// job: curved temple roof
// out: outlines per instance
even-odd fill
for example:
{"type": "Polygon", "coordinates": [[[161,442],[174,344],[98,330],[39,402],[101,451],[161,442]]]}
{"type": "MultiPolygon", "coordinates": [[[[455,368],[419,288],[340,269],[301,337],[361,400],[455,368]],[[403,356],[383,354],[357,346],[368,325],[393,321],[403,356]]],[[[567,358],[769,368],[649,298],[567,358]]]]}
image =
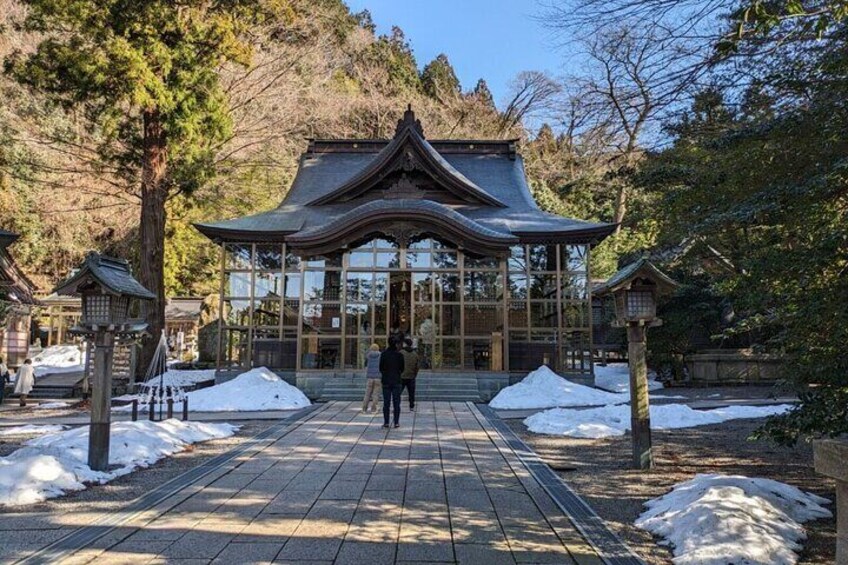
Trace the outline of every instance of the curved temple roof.
{"type": "Polygon", "coordinates": [[[198,230],[215,242],[264,241],[286,241],[305,252],[327,247],[338,237],[337,246],[345,245],[344,239],[354,236],[353,223],[361,233],[368,232],[369,226],[386,228],[393,223],[431,224],[446,235],[486,251],[505,247],[518,241],[555,241],[596,244],[613,232],[615,224],[591,223],[562,217],[540,210],[531,195],[520,156],[516,155],[513,141],[461,140],[425,140],[422,128],[411,109],[407,109],[392,140],[311,140],[309,149],[302,157],[296,178],[283,202],[275,210],[231,220],[195,224],[198,230]]]}

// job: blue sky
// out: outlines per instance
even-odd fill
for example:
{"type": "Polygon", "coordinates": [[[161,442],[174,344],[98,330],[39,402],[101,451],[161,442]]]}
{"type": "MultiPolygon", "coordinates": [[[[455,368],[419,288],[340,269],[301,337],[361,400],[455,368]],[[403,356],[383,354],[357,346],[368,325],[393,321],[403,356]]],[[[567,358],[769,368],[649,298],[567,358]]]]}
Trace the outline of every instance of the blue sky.
{"type": "Polygon", "coordinates": [[[346,0],[352,11],[357,12],[367,8],[370,12],[379,34],[389,33],[393,24],[401,27],[410,41],[420,68],[441,53],[447,54],[465,90],[472,89],[480,77],[486,80],[500,108],[507,96],[509,81],[522,70],[546,71],[555,76],[563,74],[566,57],[556,48],[550,33],[541,22],[534,18],[539,12],[537,2],[529,0],[346,0]]]}

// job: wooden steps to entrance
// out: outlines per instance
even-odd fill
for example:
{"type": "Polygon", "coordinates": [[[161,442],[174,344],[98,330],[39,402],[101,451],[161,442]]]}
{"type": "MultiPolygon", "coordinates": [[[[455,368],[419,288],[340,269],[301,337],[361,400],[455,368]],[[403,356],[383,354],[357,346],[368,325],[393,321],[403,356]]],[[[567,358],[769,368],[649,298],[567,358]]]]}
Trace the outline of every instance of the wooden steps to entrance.
{"type": "MultiPolygon", "coordinates": [[[[416,380],[416,401],[465,401],[480,402],[481,398],[476,376],[463,373],[442,373],[438,374],[419,374],[416,380]]],[[[343,400],[361,400],[365,394],[366,380],[363,375],[339,374],[334,377],[328,378],[323,387],[320,401],[343,400]]]]}

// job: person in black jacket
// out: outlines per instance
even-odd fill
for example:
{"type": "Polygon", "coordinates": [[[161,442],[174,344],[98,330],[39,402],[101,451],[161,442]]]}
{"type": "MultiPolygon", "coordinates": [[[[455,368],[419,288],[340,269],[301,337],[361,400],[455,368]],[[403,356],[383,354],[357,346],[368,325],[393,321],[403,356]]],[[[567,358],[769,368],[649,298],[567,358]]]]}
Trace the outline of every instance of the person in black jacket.
{"type": "Polygon", "coordinates": [[[399,427],[400,409],[400,400],[402,388],[401,376],[405,368],[404,358],[398,349],[398,344],[395,338],[391,337],[385,350],[381,355],[379,364],[383,394],[383,402],[384,428],[389,428],[390,402],[393,406],[393,423],[395,428],[399,427]]]}

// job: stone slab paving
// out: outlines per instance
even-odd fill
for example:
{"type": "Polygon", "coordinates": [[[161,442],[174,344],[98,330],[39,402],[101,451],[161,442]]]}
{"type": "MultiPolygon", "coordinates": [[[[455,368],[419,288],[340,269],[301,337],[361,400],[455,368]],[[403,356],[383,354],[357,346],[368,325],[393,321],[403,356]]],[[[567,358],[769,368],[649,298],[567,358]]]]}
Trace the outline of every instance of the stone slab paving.
{"type": "Polygon", "coordinates": [[[262,448],[242,454],[225,470],[176,494],[172,498],[110,530],[104,536],[60,561],[64,563],[120,564],[151,563],[338,563],[467,563],[484,565],[547,563],[592,565],[604,562],[508,447],[493,440],[493,429],[471,403],[421,402],[414,413],[404,413],[400,429],[382,429],[382,417],[359,412],[357,403],[334,402],[322,408],[262,448]]]}

